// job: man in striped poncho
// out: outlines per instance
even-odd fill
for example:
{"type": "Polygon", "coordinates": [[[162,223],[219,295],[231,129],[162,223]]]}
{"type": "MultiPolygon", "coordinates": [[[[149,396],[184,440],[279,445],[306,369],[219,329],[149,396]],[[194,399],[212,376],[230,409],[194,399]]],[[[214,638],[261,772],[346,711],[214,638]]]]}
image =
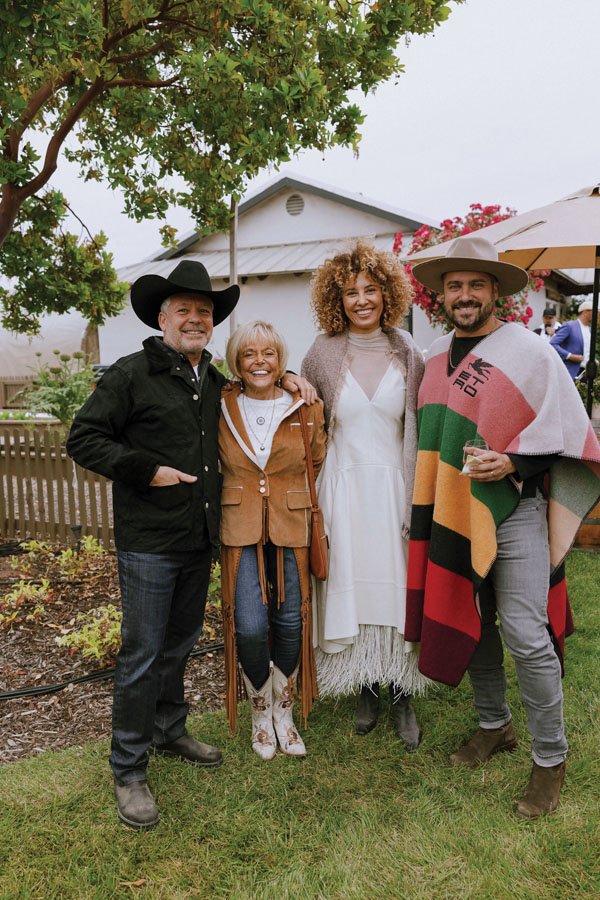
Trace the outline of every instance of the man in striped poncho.
{"type": "Polygon", "coordinates": [[[421,642],[419,669],[428,677],[456,686],[468,670],[480,723],[472,739],[449,757],[454,765],[476,767],[498,752],[515,749],[517,739],[506,697],[502,647],[497,621],[513,659],[532,737],[533,766],[529,784],[515,811],[525,819],[555,811],[564,777],[567,746],[563,724],[561,668],[564,638],[572,629],[562,565],[580,523],[600,494],[600,449],[573,384],[557,353],[520,325],[502,322],[496,315],[496,299],[523,289],[529,280],[525,270],[499,261],[494,247],[481,236],[471,235],[456,239],[444,258],[413,265],[414,277],[440,295],[454,331],[436,341],[430,349],[419,395],[419,440],[409,556],[406,639],[421,642]],[[463,466],[463,448],[472,460],[463,466]]]}

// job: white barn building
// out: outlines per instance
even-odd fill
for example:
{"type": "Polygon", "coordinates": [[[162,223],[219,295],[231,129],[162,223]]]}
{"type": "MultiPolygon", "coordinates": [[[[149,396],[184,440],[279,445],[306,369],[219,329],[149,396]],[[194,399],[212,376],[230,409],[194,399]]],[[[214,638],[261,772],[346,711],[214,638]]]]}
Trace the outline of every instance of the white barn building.
{"type": "MultiPolygon", "coordinates": [[[[245,200],[239,205],[237,239],[237,271],[241,294],[233,322],[229,320],[216,328],[210,350],[217,355],[223,355],[231,327],[258,318],[272,322],[284,334],[290,350],[290,367],[297,370],[316,333],[309,304],[309,281],[315,269],[325,260],[358,238],[369,240],[379,248],[392,251],[395,233],[402,232],[409,236],[424,223],[433,224],[429,220],[401,209],[372,201],[360,195],[338,190],[308,180],[282,175],[245,200]]],[[[119,270],[119,278],[130,283],[143,274],[153,273],[167,276],[181,257],[201,261],[206,267],[217,290],[227,284],[230,268],[229,234],[217,234],[201,237],[193,233],[181,241],[175,250],[163,252],[138,264],[119,270]]],[[[103,363],[132,350],[134,330],[142,337],[147,332],[130,310],[100,329],[100,356],[103,363]]],[[[417,342],[426,348],[432,340],[431,329],[422,310],[414,309],[413,328],[417,342]]]]}

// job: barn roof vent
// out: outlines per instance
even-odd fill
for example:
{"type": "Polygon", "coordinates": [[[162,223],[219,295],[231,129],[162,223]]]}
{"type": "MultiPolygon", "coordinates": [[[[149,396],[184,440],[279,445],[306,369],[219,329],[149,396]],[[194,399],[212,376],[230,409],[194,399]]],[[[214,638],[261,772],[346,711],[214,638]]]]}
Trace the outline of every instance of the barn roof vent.
{"type": "Polygon", "coordinates": [[[299,215],[303,212],[305,204],[303,197],[299,193],[294,193],[287,198],[286,205],[286,210],[290,216],[295,216],[299,215]]]}

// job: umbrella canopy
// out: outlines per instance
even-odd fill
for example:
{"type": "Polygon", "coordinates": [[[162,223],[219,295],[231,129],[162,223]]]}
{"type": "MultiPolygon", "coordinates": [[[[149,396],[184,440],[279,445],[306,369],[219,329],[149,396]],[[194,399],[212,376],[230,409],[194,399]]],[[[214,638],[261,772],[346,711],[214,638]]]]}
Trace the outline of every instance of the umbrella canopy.
{"type": "MultiPolygon", "coordinates": [[[[479,233],[496,246],[501,260],[512,263],[526,269],[595,268],[600,264],[597,249],[600,244],[600,184],[580,190],[562,199],[545,206],[518,215],[481,229],[479,233]]],[[[448,241],[412,254],[406,261],[414,262],[426,259],[443,257],[450,243],[448,241]]]]}
{"type": "MultiPolygon", "coordinates": [[[[600,286],[600,184],[582,189],[562,199],[545,206],[515,216],[484,228],[478,232],[496,247],[500,260],[520,266],[525,269],[594,269],[593,309],[591,347],[595,347],[600,286]]],[[[451,240],[418,252],[404,260],[411,263],[428,259],[445,257],[451,240]]],[[[587,413],[591,416],[593,383],[597,368],[592,352],[586,370],[586,378],[588,385],[587,413]]]]}

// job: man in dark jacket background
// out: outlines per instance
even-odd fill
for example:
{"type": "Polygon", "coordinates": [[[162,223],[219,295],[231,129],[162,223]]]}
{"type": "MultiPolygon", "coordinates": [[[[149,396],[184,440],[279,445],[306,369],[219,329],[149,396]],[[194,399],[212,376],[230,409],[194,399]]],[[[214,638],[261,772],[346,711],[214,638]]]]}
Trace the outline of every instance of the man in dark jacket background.
{"type": "Polygon", "coordinates": [[[111,761],[120,820],[134,829],[152,828],[160,818],[146,779],[148,750],[203,766],[218,766],[222,761],[221,751],[196,740],[187,733],[183,678],[188,657],[201,631],[213,550],[217,542],[220,511],[217,436],[221,387],[226,381],[212,364],[206,347],[214,327],[231,313],[240,297],[238,285],[214,292],[203,264],[184,260],[166,278],[146,274],[132,285],[131,303],[142,322],[163,332],[163,336],[145,339],[142,351],[120,359],[108,369],[74,421],[67,445],[68,453],[80,464],[113,480],[114,525],[123,609],[122,646],[117,659],[114,688],[111,761]]]}

